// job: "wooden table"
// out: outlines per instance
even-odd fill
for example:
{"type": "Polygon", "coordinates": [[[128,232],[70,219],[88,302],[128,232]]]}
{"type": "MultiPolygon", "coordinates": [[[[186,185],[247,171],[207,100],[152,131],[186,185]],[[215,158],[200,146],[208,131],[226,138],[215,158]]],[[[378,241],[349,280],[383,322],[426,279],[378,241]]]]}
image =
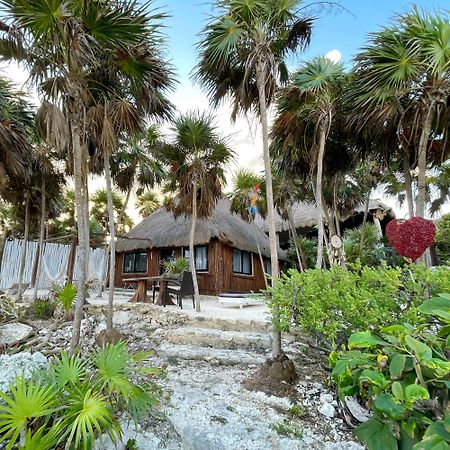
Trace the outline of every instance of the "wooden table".
{"type": "Polygon", "coordinates": [[[161,306],[172,305],[177,305],[175,304],[170,296],[167,291],[167,287],[170,281],[171,282],[179,284],[179,279],[164,277],[162,276],[157,278],[160,284],[159,286],[159,290],[158,297],[156,303],[156,304],[161,306]]]}
{"type": "Polygon", "coordinates": [[[159,284],[159,290],[156,304],[160,306],[172,305],[176,305],[170,296],[167,292],[167,287],[169,282],[174,282],[180,284],[178,279],[161,276],[153,277],[140,277],[123,279],[124,282],[136,283],[137,285],[136,291],[129,301],[130,302],[138,302],[151,303],[152,301],[151,297],[147,295],[148,285],[151,283],[153,290],[158,282],[159,284]]]}
{"type": "Polygon", "coordinates": [[[138,302],[151,303],[151,297],[147,295],[147,289],[149,281],[153,281],[152,286],[154,282],[153,279],[158,277],[137,277],[135,278],[131,278],[123,279],[124,282],[136,283],[137,287],[134,295],[130,298],[129,302],[138,302]]]}

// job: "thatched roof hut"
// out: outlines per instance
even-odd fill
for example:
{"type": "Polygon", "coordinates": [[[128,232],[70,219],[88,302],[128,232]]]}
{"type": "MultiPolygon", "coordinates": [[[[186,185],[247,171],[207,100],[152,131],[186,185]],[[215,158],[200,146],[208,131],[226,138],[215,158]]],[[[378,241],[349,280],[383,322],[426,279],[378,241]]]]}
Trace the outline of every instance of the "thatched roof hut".
{"type": "MultiPolygon", "coordinates": [[[[219,201],[211,218],[198,220],[195,232],[195,245],[203,245],[217,239],[224,244],[242,250],[258,253],[258,245],[263,256],[270,257],[269,241],[267,235],[259,228],[242,220],[240,216],[231,212],[229,200],[224,199],[219,201]]],[[[191,222],[190,216],[182,216],[175,219],[173,213],[164,208],[160,208],[145,219],[123,237],[117,240],[116,248],[117,252],[126,252],[156,248],[183,247],[188,247],[191,222]]],[[[287,256],[280,248],[278,252],[279,259],[286,260],[287,256]]]]}
{"type": "MultiPolygon", "coordinates": [[[[317,223],[317,209],[315,204],[303,202],[296,202],[291,210],[295,226],[298,229],[305,229],[315,227],[317,223]]],[[[376,199],[371,199],[369,203],[369,213],[373,214],[377,211],[382,211],[389,219],[396,218],[392,208],[387,205],[380,200],[376,199]]],[[[289,225],[288,221],[283,219],[277,212],[275,215],[275,224],[277,233],[284,232],[289,230],[289,225]]],[[[261,229],[268,233],[268,221],[258,216],[255,220],[255,224],[261,229]]],[[[342,218],[344,222],[352,216],[352,215],[363,214],[365,209],[365,205],[359,205],[354,209],[354,213],[342,218]]]]}

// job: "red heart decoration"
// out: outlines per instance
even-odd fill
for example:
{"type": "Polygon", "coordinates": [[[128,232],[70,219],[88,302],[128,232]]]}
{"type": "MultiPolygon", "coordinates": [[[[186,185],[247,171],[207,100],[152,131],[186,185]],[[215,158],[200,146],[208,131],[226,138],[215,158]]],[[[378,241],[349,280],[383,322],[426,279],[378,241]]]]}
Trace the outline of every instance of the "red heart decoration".
{"type": "Polygon", "coordinates": [[[436,233],[436,227],[432,221],[418,217],[413,217],[405,221],[391,220],[386,227],[386,235],[393,248],[402,256],[410,259],[414,261],[419,258],[434,241],[436,233]]]}

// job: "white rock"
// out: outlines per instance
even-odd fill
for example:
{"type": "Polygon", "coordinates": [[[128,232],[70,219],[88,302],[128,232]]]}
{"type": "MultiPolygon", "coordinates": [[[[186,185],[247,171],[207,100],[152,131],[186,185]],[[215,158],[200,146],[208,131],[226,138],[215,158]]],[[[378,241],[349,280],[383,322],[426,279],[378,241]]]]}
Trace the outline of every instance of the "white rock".
{"type": "Polygon", "coordinates": [[[323,403],[329,403],[331,404],[334,400],[333,395],[329,393],[325,393],[320,396],[320,401],[323,403]]]}
{"type": "Polygon", "coordinates": [[[124,325],[128,323],[130,319],[130,316],[128,312],[124,311],[117,311],[114,313],[114,317],[113,322],[117,325],[124,325]]]}
{"type": "Polygon", "coordinates": [[[31,335],[33,331],[33,328],[27,325],[19,323],[8,323],[0,326],[0,345],[4,346],[8,346],[13,345],[18,342],[25,339],[31,335]]]}
{"type": "Polygon", "coordinates": [[[326,417],[331,418],[332,418],[335,416],[336,412],[334,407],[329,403],[325,403],[319,408],[319,412],[326,417]]]}
{"type": "Polygon", "coordinates": [[[21,376],[22,372],[26,378],[31,378],[31,372],[39,368],[45,368],[48,364],[46,357],[42,354],[38,352],[32,354],[29,352],[22,352],[12,355],[0,355],[0,391],[8,392],[10,383],[15,381],[16,376],[21,376]]]}

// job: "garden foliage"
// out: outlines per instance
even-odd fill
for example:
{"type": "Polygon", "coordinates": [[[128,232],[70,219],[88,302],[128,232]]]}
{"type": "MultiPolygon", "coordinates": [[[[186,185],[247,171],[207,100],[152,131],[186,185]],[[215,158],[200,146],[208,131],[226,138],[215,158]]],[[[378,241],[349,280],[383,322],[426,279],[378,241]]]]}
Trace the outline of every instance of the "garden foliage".
{"type": "Polygon", "coordinates": [[[450,214],[446,214],[438,221],[437,226],[437,232],[435,240],[436,250],[441,263],[446,264],[450,264],[450,214]]]}
{"type": "Polygon", "coordinates": [[[269,291],[269,306],[275,315],[273,320],[280,331],[288,331],[293,323],[303,329],[325,339],[329,344],[334,345],[342,337],[347,338],[352,332],[362,329],[378,330],[383,327],[400,322],[407,321],[413,324],[418,322],[417,309],[424,299],[441,292],[450,292],[450,269],[443,267],[430,270],[420,264],[394,268],[382,266],[376,268],[356,266],[351,271],[335,266],[328,270],[308,270],[302,273],[291,269],[281,277],[269,291]]]}
{"type": "Polygon", "coordinates": [[[23,450],[47,450],[55,448],[90,449],[96,437],[107,433],[114,442],[122,435],[118,415],[124,413],[137,423],[145,417],[149,409],[159,401],[160,391],[153,378],[163,375],[162,369],[143,367],[140,363],[150,355],[146,353],[129,354],[124,343],[120,342],[114,345],[108,345],[88,358],[74,355],[70,357],[64,352],[51,363],[49,369],[36,372],[31,380],[27,380],[22,376],[17,378],[9,393],[0,392],[0,442],[6,441],[8,450],[16,445],[23,450]]]}
{"type": "Polygon", "coordinates": [[[402,449],[425,450],[442,450],[450,448],[450,407],[448,403],[448,392],[450,382],[450,294],[441,294],[424,302],[417,307],[418,324],[414,326],[409,324],[396,324],[382,328],[379,334],[363,331],[352,334],[348,340],[347,350],[330,353],[330,364],[333,368],[332,377],[337,384],[340,398],[355,396],[372,412],[370,419],[356,428],[355,433],[371,450],[395,450],[402,449]]]}

